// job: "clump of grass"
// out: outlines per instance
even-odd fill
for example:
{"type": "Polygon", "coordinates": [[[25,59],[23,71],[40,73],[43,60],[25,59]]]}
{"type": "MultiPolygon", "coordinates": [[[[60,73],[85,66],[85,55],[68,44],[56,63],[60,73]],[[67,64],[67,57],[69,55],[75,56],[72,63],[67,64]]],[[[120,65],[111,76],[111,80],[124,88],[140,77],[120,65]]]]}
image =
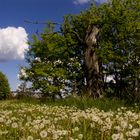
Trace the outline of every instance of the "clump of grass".
{"type": "Polygon", "coordinates": [[[19,100],[17,100],[17,102],[21,102],[33,104],[45,104],[49,106],[51,105],[52,106],[66,106],[73,107],[73,106],[83,110],[88,108],[95,107],[101,110],[107,111],[111,110],[114,111],[118,109],[116,108],[127,107],[133,107],[136,105],[134,104],[130,103],[125,100],[121,100],[118,98],[102,98],[94,99],[90,98],[83,96],[85,97],[75,96],[77,97],[70,96],[69,97],[62,99],[57,99],[54,101],[50,99],[45,99],[41,100],[33,97],[29,97],[23,98],[19,100]]]}
{"type": "Polygon", "coordinates": [[[80,109],[85,109],[93,107],[95,107],[101,110],[107,111],[112,110],[116,110],[116,109],[121,107],[124,106],[128,106],[128,103],[127,105],[126,101],[121,100],[117,99],[112,99],[106,98],[96,99],[94,100],[90,98],[84,97],[79,97],[75,98],[73,97],[69,97],[69,98],[61,100],[58,100],[54,102],[46,102],[48,101],[44,102],[49,105],[53,105],[72,106],[70,107],[74,106],[80,109]]]}

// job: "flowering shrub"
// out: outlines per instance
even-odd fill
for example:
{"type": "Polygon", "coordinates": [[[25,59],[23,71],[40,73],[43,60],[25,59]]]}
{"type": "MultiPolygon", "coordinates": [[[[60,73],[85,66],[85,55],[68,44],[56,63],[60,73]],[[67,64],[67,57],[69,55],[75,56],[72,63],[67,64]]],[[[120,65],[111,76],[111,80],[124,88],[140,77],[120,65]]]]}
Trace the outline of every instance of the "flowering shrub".
{"type": "Polygon", "coordinates": [[[2,101],[0,104],[0,139],[28,140],[86,140],[92,140],[96,139],[107,140],[132,140],[139,139],[140,129],[140,112],[133,110],[138,110],[136,105],[134,109],[129,109],[125,107],[120,108],[114,112],[112,111],[105,112],[96,108],[92,108],[81,110],[75,107],[61,106],[57,106],[37,105],[25,103],[18,103],[11,101],[2,101]]]}

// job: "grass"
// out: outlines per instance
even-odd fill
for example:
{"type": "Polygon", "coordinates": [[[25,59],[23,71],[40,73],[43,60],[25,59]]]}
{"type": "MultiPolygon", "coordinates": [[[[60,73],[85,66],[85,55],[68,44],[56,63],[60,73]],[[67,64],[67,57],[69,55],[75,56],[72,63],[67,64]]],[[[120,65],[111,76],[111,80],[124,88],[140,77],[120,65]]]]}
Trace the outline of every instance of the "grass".
{"type": "Polygon", "coordinates": [[[18,100],[16,101],[20,103],[21,101],[25,103],[38,104],[45,104],[51,106],[49,105],[54,106],[66,106],[73,107],[73,106],[83,110],[88,108],[95,107],[101,110],[107,111],[111,110],[114,111],[118,109],[119,108],[124,107],[128,107],[128,108],[136,106],[133,104],[135,103],[129,103],[128,101],[117,99],[119,98],[106,98],[96,99],[94,100],[90,98],[84,97],[69,97],[65,99],[58,99],[54,101],[50,100],[46,100],[40,101],[39,99],[31,98],[23,98],[22,100],[18,100]]]}
{"type": "Polygon", "coordinates": [[[66,99],[61,100],[57,100],[53,103],[51,100],[42,102],[33,98],[25,98],[21,100],[14,100],[0,101],[0,140],[45,140],[106,140],[115,140],[119,139],[124,140],[124,139],[135,140],[140,140],[140,111],[138,105],[132,106],[124,101],[117,99],[99,99],[93,100],[89,98],[73,98],[71,97],[66,99]]]}

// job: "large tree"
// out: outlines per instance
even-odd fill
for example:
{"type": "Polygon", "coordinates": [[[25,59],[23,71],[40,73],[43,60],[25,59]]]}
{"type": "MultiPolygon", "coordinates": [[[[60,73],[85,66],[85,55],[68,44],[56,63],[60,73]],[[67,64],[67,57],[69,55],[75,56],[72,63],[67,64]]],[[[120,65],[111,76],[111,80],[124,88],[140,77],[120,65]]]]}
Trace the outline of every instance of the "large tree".
{"type": "Polygon", "coordinates": [[[48,25],[45,32],[41,34],[39,38],[35,37],[33,42],[28,52],[27,60],[29,63],[30,67],[27,68],[28,76],[28,80],[33,82],[33,86],[37,89],[41,90],[50,94],[58,93],[63,90],[67,87],[67,89],[74,89],[70,91],[78,92],[77,88],[79,90],[85,89],[87,95],[93,97],[93,98],[102,97],[103,91],[106,91],[105,76],[112,76],[114,81],[113,88],[117,95],[118,96],[127,91],[130,87],[130,80],[131,82],[131,91],[134,90],[135,97],[139,95],[139,69],[139,63],[140,42],[139,40],[140,36],[139,32],[140,24],[140,7],[139,0],[113,0],[108,3],[103,4],[98,7],[96,7],[93,3],[88,10],[77,15],[68,15],[64,17],[64,21],[62,25],[60,25],[60,30],[57,32],[54,27],[55,22],[48,25]]]}
{"type": "Polygon", "coordinates": [[[99,43],[101,47],[101,49],[99,49],[100,55],[103,59],[102,59],[104,64],[106,64],[106,73],[107,73],[114,76],[115,84],[114,83],[115,88],[115,92],[117,96],[121,97],[125,96],[130,97],[129,95],[131,95],[131,97],[137,98],[138,97],[140,93],[138,89],[140,88],[138,83],[139,79],[140,71],[140,41],[139,43],[140,33],[139,31],[140,27],[140,1],[138,0],[135,1],[131,0],[113,0],[107,5],[103,5],[101,9],[103,9],[100,11],[104,11],[102,15],[102,28],[100,33],[101,37],[99,41],[99,43]]]}

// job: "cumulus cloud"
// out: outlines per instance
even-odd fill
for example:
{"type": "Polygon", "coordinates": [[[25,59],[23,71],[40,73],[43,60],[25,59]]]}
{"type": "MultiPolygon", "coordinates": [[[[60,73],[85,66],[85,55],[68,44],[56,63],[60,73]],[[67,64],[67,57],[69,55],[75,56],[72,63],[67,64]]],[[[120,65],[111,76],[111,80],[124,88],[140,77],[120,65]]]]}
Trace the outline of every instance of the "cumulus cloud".
{"type": "Polygon", "coordinates": [[[108,1],[106,0],[74,0],[74,4],[78,5],[85,4],[89,2],[94,2],[94,1],[99,3],[103,3],[108,1]]]}
{"type": "Polygon", "coordinates": [[[84,4],[90,2],[90,0],[74,0],[74,4],[78,5],[79,4],[84,4]]]}
{"type": "Polygon", "coordinates": [[[22,27],[17,27],[19,28],[13,27],[9,27],[5,28],[0,28],[0,61],[5,61],[13,59],[24,59],[24,54],[26,49],[28,49],[28,43],[27,45],[28,37],[28,36],[24,28],[22,27]]]}

